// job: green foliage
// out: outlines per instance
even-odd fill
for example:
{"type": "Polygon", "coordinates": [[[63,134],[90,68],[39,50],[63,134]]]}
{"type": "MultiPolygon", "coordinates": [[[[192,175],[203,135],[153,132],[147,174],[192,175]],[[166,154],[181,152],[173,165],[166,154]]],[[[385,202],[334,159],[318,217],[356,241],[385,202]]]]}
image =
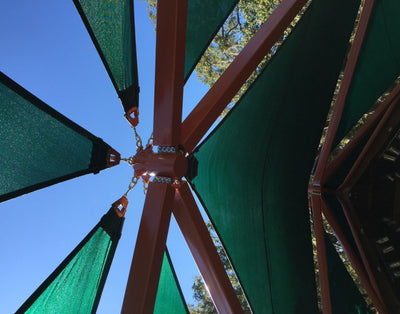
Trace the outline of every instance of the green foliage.
{"type": "Polygon", "coordinates": [[[147,11],[150,19],[153,23],[154,26],[156,26],[156,14],[157,0],[142,0],[140,1],[147,2],[147,11]]]}
{"type": "MultiPolygon", "coordinates": [[[[217,34],[199,61],[195,70],[198,77],[201,82],[211,87],[236,57],[257,31],[281,1],[282,0],[241,0],[237,5],[217,34]]],[[[267,62],[276,51],[283,41],[283,36],[274,46],[240,90],[237,95],[233,98],[231,103],[224,112],[223,116],[227,113],[232,106],[248,88],[261,72],[267,62]]]]}

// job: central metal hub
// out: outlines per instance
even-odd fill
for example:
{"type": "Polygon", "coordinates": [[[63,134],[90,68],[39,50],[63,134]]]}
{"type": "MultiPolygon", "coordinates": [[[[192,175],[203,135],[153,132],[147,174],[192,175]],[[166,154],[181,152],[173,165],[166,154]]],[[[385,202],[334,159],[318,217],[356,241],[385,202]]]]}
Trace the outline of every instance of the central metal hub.
{"type": "Polygon", "coordinates": [[[135,173],[135,175],[139,176],[148,175],[168,177],[175,179],[179,179],[185,175],[187,171],[188,166],[188,162],[183,154],[172,149],[169,150],[165,149],[157,153],[153,152],[152,147],[148,147],[143,150],[139,150],[132,160],[135,173]]]}

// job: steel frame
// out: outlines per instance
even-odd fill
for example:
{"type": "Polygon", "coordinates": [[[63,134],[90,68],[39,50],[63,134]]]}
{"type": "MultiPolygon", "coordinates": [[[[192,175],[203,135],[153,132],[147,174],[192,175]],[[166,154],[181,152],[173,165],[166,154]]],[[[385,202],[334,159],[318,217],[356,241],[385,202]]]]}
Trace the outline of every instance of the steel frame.
{"type": "Polygon", "coordinates": [[[371,136],[349,172],[341,186],[337,189],[342,190],[351,187],[356,179],[360,176],[361,171],[365,168],[366,162],[372,159],[378,148],[374,144],[384,128],[387,127],[387,121],[391,118],[392,114],[396,109],[400,100],[400,85],[398,85],[391,93],[384,104],[385,105],[382,111],[382,116],[372,135],[371,136]]]}
{"type": "Polygon", "coordinates": [[[241,313],[242,309],[229,279],[226,275],[224,267],[216,250],[207,228],[187,183],[183,182],[181,187],[177,191],[175,195],[175,205],[173,211],[174,216],[182,232],[190,250],[195,260],[203,279],[207,284],[210,295],[212,295],[214,304],[219,313],[241,313]]]}
{"type": "MultiPolygon", "coordinates": [[[[368,263],[363,253],[363,249],[354,228],[345,203],[343,199],[338,191],[329,191],[338,197],[341,204],[362,257],[362,263],[358,259],[352,248],[349,244],[340,227],[326,203],[323,197],[324,186],[328,179],[335,173],[346,158],[377,122],[386,108],[386,106],[382,106],[379,110],[357,134],[351,144],[328,166],[328,159],[331,152],[346,100],[363,42],[370,18],[374,5],[374,0],[366,0],[363,7],[354,40],[348,56],[347,62],[345,66],[343,78],[328,127],[325,141],[323,144],[314,175],[312,185],[308,191],[311,192],[312,206],[317,242],[317,249],[319,269],[326,271],[325,247],[318,242],[322,242],[321,237],[317,232],[323,231],[321,216],[322,211],[342,244],[350,260],[375,307],[382,313],[386,313],[385,307],[368,263]]],[[[322,274],[322,278],[320,278],[321,292],[321,297],[323,304],[323,313],[331,313],[330,298],[325,294],[329,294],[329,282],[325,282],[328,274],[322,274]]]]}
{"type": "Polygon", "coordinates": [[[154,306],[162,264],[163,256],[166,246],[166,242],[171,214],[171,210],[174,200],[174,189],[168,184],[150,182],[138,234],[133,258],[121,313],[153,313],[154,306]]]}
{"type": "Polygon", "coordinates": [[[321,298],[322,312],[328,314],[332,314],[332,309],[330,293],[329,282],[328,269],[326,252],[325,239],[322,216],[321,205],[321,194],[311,193],[311,200],[313,216],[315,237],[316,237],[317,257],[319,269],[319,279],[321,290],[321,298]]]}
{"type": "Polygon", "coordinates": [[[155,87],[154,110],[154,126],[153,133],[155,145],[164,146],[176,146],[180,144],[182,111],[182,106],[184,79],[185,49],[186,37],[187,4],[187,0],[157,1],[157,24],[156,47],[156,64],[155,87]]]}
{"type": "MultiPolygon", "coordinates": [[[[184,70],[187,0],[158,0],[157,15],[156,73],[154,109],[154,145],[169,146],[182,149],[187,153],[191,152],[271,48],[308,0],[284,0],[190,114],[182,124],[182,100],[184,80],[184,70]]],[[[181,175],[174,177],[174,170],[164,165],[165,171],[175,180],[174,184],[164,183],[150,183],[137,239],[123,305],[122,313],[149,313],[153,311],[171,214],[172,211],[176,219],[209,290],[217,310],[224,313],[239,313],[243,312],[195,202],[192,194],[186,182],[180,182],[181,175]]],[[[337,233],[375,305],[379,309],[383,308],[373,286],[333,217],[321,194],[328,159],[348,90],[373,6],[374,0],[366,0],[360,20],[358,29],[345,71],[344,77],[327,135],[317,167],[313,184],[312,206],[316,223],[316,231],[324,313],[331,313],[331,305],[322,220],[322,210],[337,233]]],[[[157,158],[153,158],[149,163],[157,163],[157,158]]]]}
{"type": "Polygon", "coordinates": [[[349,156],[360,143],[367,135],[378,123],[394,100],[400,93],[400,84],[397,84],[383,102],[378,107],[375,111],[367,120],[358,131],[350,141],[343,149],[326,167],[324,177],[324,182],[327,182],[349,156]]]}
{"type": "Polygon", "coordinates": [[[323,145],[314,177],[314,185],[322,186],[326,182],[323,177],[329,157],[339,124],[344,107],[345,102],[350,86],[357,63],[367,28],[374,4],[374,0],[366,0],[363,7],[360,17],[357,30],[352,44],[344,71],[343,78],[328,127],[325,141],[323,145]]]}
{"type": "Polygon", "coordinates": [[[362,263],[357,256],[352,248],[345,235],[341,227],[333,214],[331,209],[326,201],[321,194],[322,212],[331,227],[334,231],[337,238],[341,244],[346,254],[349,259],[352,266],[356,272],[361,282],[367,293],[370,297],[374,305],[379,313],[385,313],[383,304],[381,299],[377,295],[374,289],[371,284],[370,280],[362,263]]]}
{"type": "MultiPolygon", "coordinates": [[[[350,228],[358,249],[364,266],[369,279],[370,283],[382,305],[384,304],[382,296],[379,289],[373,272],[364,250],[361,240],[359,232],[356,231],[360,229],[355,226],[355,220],[352,216],[354,212],[348,198],[341,194],[337,194],[337,198],[341,205],[343,209],[345,216],[350,228]]],[[[386,309],[382,308],[380,313],[387,313],[386,309]]]]}

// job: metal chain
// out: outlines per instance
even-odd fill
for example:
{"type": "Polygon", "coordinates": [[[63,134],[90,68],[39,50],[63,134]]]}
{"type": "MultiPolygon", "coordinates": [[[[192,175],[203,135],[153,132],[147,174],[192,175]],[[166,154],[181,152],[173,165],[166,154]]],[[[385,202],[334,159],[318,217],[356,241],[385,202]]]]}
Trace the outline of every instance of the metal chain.
{"type": "Polygon", "coordinates": [[[126,198],[128,194],[135,186],[136,186],[139,178],[138,176],[134,176],[129,184],[128,189],[124,195],[126,198]]]}
{"type": "Polygon", "coordinates": [[[121,161],[127,162],[129,165],[133,165],[134,164],[133,159],[133,157],[128,157],[130,158],[121,158],[121,161]]]}
{"type": "Polygon", "coordinates": [[[146,147],[152,146],[153,144],[153,131],[152,133],[148,140],[146,147]]]}
{"type": "MultiPolygon", "coordinates": [[[[131,127],[134,131],[136,143],[136,147],[138,151],[143,149],[143,145],[142,140],[141,138],[137,132],[136,127],[131,127]]],[[[126,197],[131,190],[136,186],[140,177],[138,176],[134,176],[129,184],[127,192],[123,195],[126,197]]],[[[129,165],[133,166],[134,164],[134,156],[127,158],[121,158],[122,161],[128,162],[129,165]]],[[[146,145],[146,148],[152,146],[153,144],[153,133],[152,133],[146,145]]],[[[144,193],[146,195],[148,188],[148,183],[147,183],[143,180],[142,179],[143,183],[144,193]]]]}
{"type": "Polygon", "coordinates": [[[142,178],[143,184],[143,189],[144,195],[146,195],[148,190],[148,187],[149,183],[145,182],[142,178]]]}
{"type": "Polygon", "coordinates": [[[132,127],[134,131],[135,135],[136,145],[136,147],[138,150],[143,149],[143,146],[141,138],[137,132],[136,127],[132,127]]]}

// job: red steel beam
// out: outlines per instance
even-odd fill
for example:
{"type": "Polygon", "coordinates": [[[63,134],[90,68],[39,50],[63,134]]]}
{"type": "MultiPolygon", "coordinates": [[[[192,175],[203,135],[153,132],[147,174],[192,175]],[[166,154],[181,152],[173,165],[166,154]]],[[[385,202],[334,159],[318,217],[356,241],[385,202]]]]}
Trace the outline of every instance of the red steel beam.
{"type": "Polygon", "coordinates": [[[173,213],[192,254],[192,255],[207,286],[215,306],[219,313],[243,313],[243,311],[215,247],[195,201],[189,188],[187,182],[182,182],[181,186],[177,191],[175,197],[175,205],[173,209],[173,213]]]}
{"type": "Polygon", "coordinates": [[[157,3],[157,23],[156,46],[156,64],[155,87],[154,110],[154,128],[153,133],[155,145],[166,146],[176,146],[180,144],[182,113],[182,106],[184,79],[185,49],[186,33],[187,7],[187,0],[159,0],[157,3]]]}
{"type": "Polygon", "coordinates": [[[182,142],[185,150],[190,153],[198,143],[239,90],[264,57],[266,55],[307,1],[305,0],[283,0],[259,30],[211,88],[185,120],[182,125],[182,142]]]}
{"type": "Polygon", "coordinates": [[[321,196],[316,194],[311,194],[311,200],[313,216],[315,236],[316,238],[317,255],[319,270],[319,279],[321,290],[322,314],[332,314],[332,309],[330,293],[327,260],[325,242],[325,238],[323,226],[321,207],[322,203],[321,196]]]}
{"type": "Polygon", "coordinates": [[[345,253],[349,259],[351,264],[353,268],[356,272],[359,278],[361,283],[365,289],[372,302],[379,313],[385,313],[384,308],[381,301],[376,294],[371,284],[363,266],[361,262],[355,253],[352,247],[348,241],[340,225],[337,221],[330,207],[326,201],[323,196],[321,196],[322,206],[322,211],[329,224],[333,230],[343,249],[345,253]]]}
{"type": "Polygon", "coordinates": [[[343,78],[328,127],[325,141],[322,148],[313,180],[314,185],[321,186],[326,182],[324,179],[324,174],[329,156],[336,134],[344,107],[347,96],[351,83],[356,66],[370,18],[374,4],[374,0],[366,0],[363,6],[354,40],[349,53],[348,60],[345,67],[343,78]]]}
{"type": "Polygon", "coordinates": [[[126,314],[130,314],[153,313],[154,306],[165,248],[172,208],[174,200],[175,189],[165,183],[160,183],[150,182],[143,211],[134,253],[122,308],[121,313],[126,314]]]}

